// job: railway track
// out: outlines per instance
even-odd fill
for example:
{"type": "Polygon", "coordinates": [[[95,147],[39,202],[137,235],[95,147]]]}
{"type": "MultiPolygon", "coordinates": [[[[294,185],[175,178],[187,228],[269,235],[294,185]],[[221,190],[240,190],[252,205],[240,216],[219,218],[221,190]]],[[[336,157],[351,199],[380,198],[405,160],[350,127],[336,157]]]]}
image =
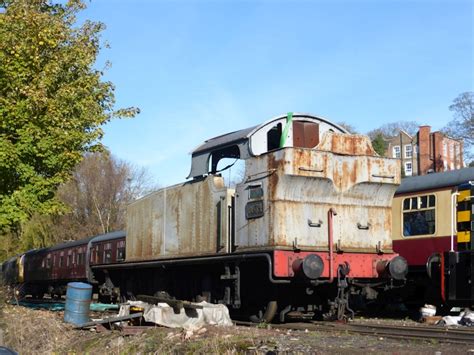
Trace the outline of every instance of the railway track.
{"type": "MultiPolygon", "coordinates": [[[[305,331],[344,332],[382,337],[404,339],[434,340],[439,342],[457,344],[474,344],[474,329],[464,328],[442,328],[438,326],[397,326],[373,324],[364,324],[356,322],[346,323],[312,322],[306,323],[296,323],[272,324],[271,327],[277,329],[287,329],[305,331]]],[[[254,323],[237,321],[235,324],[245,326],[256,326],[254,323]]]]}

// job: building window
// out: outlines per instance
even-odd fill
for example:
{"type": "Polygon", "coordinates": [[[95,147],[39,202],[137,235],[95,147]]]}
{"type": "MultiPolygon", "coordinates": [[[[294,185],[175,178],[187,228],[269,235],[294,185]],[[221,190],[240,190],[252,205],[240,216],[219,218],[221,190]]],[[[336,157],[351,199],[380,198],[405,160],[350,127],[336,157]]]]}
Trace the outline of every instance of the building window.
{"type": "Polygon", "coordinates": [[[454,145],[452,143],[449,145],[450,159],[453,160],[454,160],[454,145]]]}
{"type": "Polygon", "coordinates": [[[447,144],[444,140],[443,145],[443,156],[446,157],[448,153],[447,146],[447,144]]]}
{"type": "Polygon", "coordinates": [[[393,158],[399,158],[401,157],[400,146],[394,146],[393,149],[393,158]]]}
{"type": "Polygon", "coordinates": [[[405,158],[412,158],[412,153],[413,153],[412,149],[412,145],[406,145],[404,146],[405,154],[405,158]]]}
{"type": "Polygon", "coordinates": [[[418,155],[418,145],[414,145],[413,148],[413,153],[416,155],[414,156],[418,155]]]}
{"type": "Polygon", "coordinates": [[[405,198],[403,201],[403,234],[406,238],[408,236],[427,235],[431,235],[435,233],[435,204],[436,202],[435,195],[431,194],[431,195],[418,196],[405,198]]]}
{"type": "Polygon", "coordinates": [[[412,164],[411,162],[407,162],[404,164],[405,174],[407,176],[411,176],[413,172],[412,169],[412,164]]]}

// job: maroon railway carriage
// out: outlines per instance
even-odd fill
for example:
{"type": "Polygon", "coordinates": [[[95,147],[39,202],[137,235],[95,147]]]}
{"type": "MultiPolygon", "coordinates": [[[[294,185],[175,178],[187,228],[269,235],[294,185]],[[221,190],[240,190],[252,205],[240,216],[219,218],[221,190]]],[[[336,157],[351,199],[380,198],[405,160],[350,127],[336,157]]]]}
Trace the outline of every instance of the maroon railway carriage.
{"type": "MultiPolygon", "coordinates": [[[[90,267],[102,265],[121,263],[125,261],[126,235],[124,231],[117,232],[114,232],[93,238],[90,243],[90,267]]],[[[111,281],[107,270],[96,270],[91,274],[92,278],[89,282],[96,286],[100,301],[107,302],[114,302],[119,296],[119,289],[115,287],[111,281]]]]}
{"type": "Polygon", "coordinates": [[[23,259],[24,281],[22,289],[22,293],[31,295],[40,298],[46,293],[52,296],[60,296],[65,294],[67,282],[78,281],[88,282],[98,287],[99,285],[92,274],[90,267],[92,264],[115,263],[119,262],[124,259],[125,232],[113,232],[76,241],[63,243],[52,247],[29,251],[25,255],[23,259]],[[90,252],[94,249],[94,253],[90,252]]]}

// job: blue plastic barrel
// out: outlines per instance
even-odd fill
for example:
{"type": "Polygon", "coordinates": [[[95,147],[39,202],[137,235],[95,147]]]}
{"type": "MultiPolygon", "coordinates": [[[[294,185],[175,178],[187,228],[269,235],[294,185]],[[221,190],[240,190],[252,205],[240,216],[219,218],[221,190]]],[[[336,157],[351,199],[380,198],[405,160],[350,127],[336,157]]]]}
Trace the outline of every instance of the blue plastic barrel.
{"type": "Polygon", "coordinates": [[[92,293],[92,286],[86,283],[76,282],[72,282],[67,285],[66,299],[64,319],[65,322],[71,323],[79,325],[89,322],[89,315],[90,305],[92,293]]]}

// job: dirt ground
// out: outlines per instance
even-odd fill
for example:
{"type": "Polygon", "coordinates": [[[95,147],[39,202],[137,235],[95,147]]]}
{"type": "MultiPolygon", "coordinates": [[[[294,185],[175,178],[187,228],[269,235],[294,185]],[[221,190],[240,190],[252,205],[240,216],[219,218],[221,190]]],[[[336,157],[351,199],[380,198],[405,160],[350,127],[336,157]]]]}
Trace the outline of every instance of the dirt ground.
{"type": "Polygon", "coordinates": [[[259,328],[237,327],[206,327],[194,332],[158,327],[149,329],[140,334],[125,336],[118,331],[99,332],[88,330],[76,330],[70,325],[63,322],[63,312],[56,312],[41,310],[34,310],[20,306],[7,305],[3,307],[0,331],[0,343],[22,354],[72,353],[109,354],[234,354],[242,353],[259,354],[289,353],[294,354],[343,354],[366,353],[413,354],[459,354],[474,353],[474,346],[443,344],[435,342],[388,339],[372,336],[365,336],[348,334],[307,331],[293,331],[272,329],[268,326],[259,328]]]}

